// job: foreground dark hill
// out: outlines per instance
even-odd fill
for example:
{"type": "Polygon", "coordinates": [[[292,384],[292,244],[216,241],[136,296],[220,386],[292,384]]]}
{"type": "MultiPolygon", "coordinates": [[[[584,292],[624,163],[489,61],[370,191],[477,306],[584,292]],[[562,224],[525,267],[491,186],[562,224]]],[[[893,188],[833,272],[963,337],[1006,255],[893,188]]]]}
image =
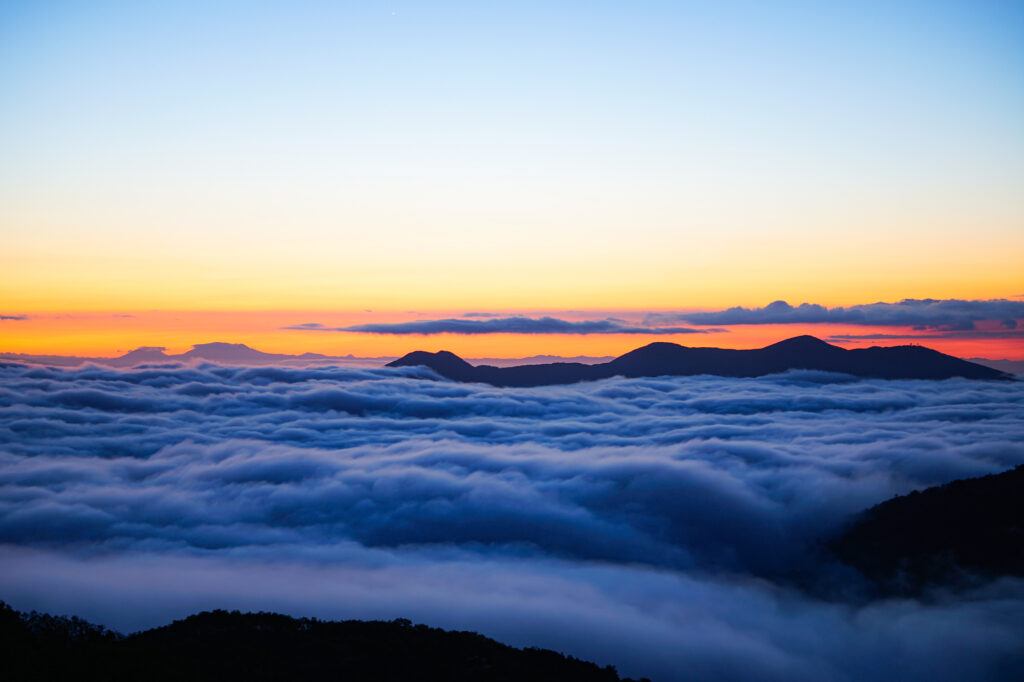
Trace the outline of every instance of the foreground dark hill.
{"type": "Polygon", "coordinates": [[[1010,379],[1010,374],[969,362],[920,346],[877,347],[848,350],[827,343],[811,336],[799,336],[760,349],[744,350],[709,348],[692,348],[664,342],[652,343],[602,364],[556,363],[498,368],[486,365],[473,366],[447,350],[434,353],[415,351],[386,365],[392,367],[424,365],[445,377],[456,381],[488,383],[497,386],[523,387],[596,380],[615,376],[638,377],[705,374],[734,377],[753,377],[799,369],[828,371],[868,378],[899,379],[943,379],[957,377],[976,379],[1010,379]]]}
{"type": "Polygon", "coordinates": [[[954,586],[974,580],[1009,575],[1024,576],[1024,464],[1004,473],[959,481],[894,498],[869,509],[839,538],[832,543],[831,549],[842,560],[856,567],[886,592],[913,594],[929,586],[954,586]]]}
{"type": "Polygon", "coordinates": [[[180,680],[201,681],[328,680],[402,682],[417,680],[455,682],[486,681],[503,682],[512,680],[614,682],[621,680],[615,670],[543,649],[515,649],[475,633],[446,631],[404,621],[318,621],[268,613],[204,612],[172,624],[126,637],[79,619],[20,613],[0,602],[0,639],[6,652],[0,659],[0,679],[11,682],[33,680],[180,680]]]}

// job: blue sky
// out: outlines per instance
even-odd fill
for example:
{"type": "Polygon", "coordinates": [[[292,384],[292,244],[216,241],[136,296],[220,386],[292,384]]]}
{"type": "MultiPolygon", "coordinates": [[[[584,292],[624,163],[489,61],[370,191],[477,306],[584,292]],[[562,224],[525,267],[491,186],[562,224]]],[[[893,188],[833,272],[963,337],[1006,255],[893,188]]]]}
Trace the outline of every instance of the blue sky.
{"type": "Polygon", "coordinates": [[[236,310],[668,310],[763,306],[774,300],[844,306],[906,299],[1002,299],[1024,292],[1024,6],[1012,2],[720,3],[636,2],[35,3],[5,3],[0,11],[0,158],[0,291],[11,315],[43,311],[236,310]]]}

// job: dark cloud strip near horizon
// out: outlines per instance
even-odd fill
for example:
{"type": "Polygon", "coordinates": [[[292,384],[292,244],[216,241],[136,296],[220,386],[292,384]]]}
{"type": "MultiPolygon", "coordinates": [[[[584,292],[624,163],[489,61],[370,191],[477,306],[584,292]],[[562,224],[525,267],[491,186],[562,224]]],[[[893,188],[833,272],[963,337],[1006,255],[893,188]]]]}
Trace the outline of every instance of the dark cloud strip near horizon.
{"type": "MultiPolygon", "coordinates": [[[[714,333],[724,331],[719,329],[697,329],[682,327],[655,327],[631,325],[621,320],[613,319],[573,321],[550,317],[533,318],[517,316],[513,317],[482,319],[455,318],[394,323],[377,323],[356,325],[344,327],[326,327],[318,323],[306,323],[285,327],[289,330],[312,331],[349,332],[398,335],[419,335],[450,334],[474,335],[503,333],[540,335],[547,334],[570,334],[575,335],[612,334],[661,335],[714,333]]],[[[483,313],[474,313],[472,317],[482,317],[483,313]]]]}
{"type": "Polygon", "coordinates": [[[995,320],[1004,330],[1016,329],[1024,318],[1024,302],[1001,299],[984,300],[932,299],[906,299],[895,303],[881,302],[843,307],[828,308],[819,304],[804,303],[794,307],[781,299],[761,308],[734,307],[722,311],[710,312],[652,313],[645,318],[645,324],[652,325],[682,322],[698,325],[819,324],[842,324],[887,327],[909,327],[920,330],[951,331],[974,331],[978,322],[995,320]]]}

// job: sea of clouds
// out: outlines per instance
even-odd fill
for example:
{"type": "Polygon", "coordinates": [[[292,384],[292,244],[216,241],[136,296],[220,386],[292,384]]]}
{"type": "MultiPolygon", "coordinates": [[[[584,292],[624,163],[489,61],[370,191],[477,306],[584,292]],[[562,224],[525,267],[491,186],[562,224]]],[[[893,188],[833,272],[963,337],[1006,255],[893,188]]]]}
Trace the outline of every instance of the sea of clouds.
{"type": "Polygon", "coordinates": [[[832,561],[822,546],[862,510],[891,496],[965,477],[1001,472],[1024,462],[1024,382],[858,380],[816,372],[795,372],[758,379],[691,377],[610,380],[566,386],[514,389],[448,382],[422,368],[391,369],[157,366],[128,370],[93,367],[66,370],[0,364],[0,597],[18,608],[74,614],[126,631],[158,625],[201,609],[271,610],[330,619],[406,617],[435,626],[480,631],[507,643],[554,648],[656,680],[1011,679],[1024,675],[1024,582],[1007,578],[969,592],[930,594],[921,599],[870,599],[857,573],[832,561]]]}

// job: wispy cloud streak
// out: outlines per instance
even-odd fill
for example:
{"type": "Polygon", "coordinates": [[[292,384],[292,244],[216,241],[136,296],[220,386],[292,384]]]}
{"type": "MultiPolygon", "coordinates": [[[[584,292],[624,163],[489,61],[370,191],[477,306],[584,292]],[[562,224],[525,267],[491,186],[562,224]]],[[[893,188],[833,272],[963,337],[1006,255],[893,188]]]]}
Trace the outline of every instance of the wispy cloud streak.
{"type": "Polygon", "coordinates": [[[613,319],[571,321],[547,316],[536,318],[518,316],[486,319],[467,319],[470,315],[474,318],[485,317],[485,313],[472,313],[460,318],[423,320],[395,323],[376,323],[355,325],[343,327],[327,327],[318,323],[306,323],[285,327],[290,330],[348,332],[400,335],[420,335],[453,334],[471,335],[505,333],[520,334],[567,334],[578,335],[601,334],[634,334],[651,335],[700,334],[723,331],[718,329],[696,329],[684,327],[656,327],[631,324],[622,320],[613,319]]]}

